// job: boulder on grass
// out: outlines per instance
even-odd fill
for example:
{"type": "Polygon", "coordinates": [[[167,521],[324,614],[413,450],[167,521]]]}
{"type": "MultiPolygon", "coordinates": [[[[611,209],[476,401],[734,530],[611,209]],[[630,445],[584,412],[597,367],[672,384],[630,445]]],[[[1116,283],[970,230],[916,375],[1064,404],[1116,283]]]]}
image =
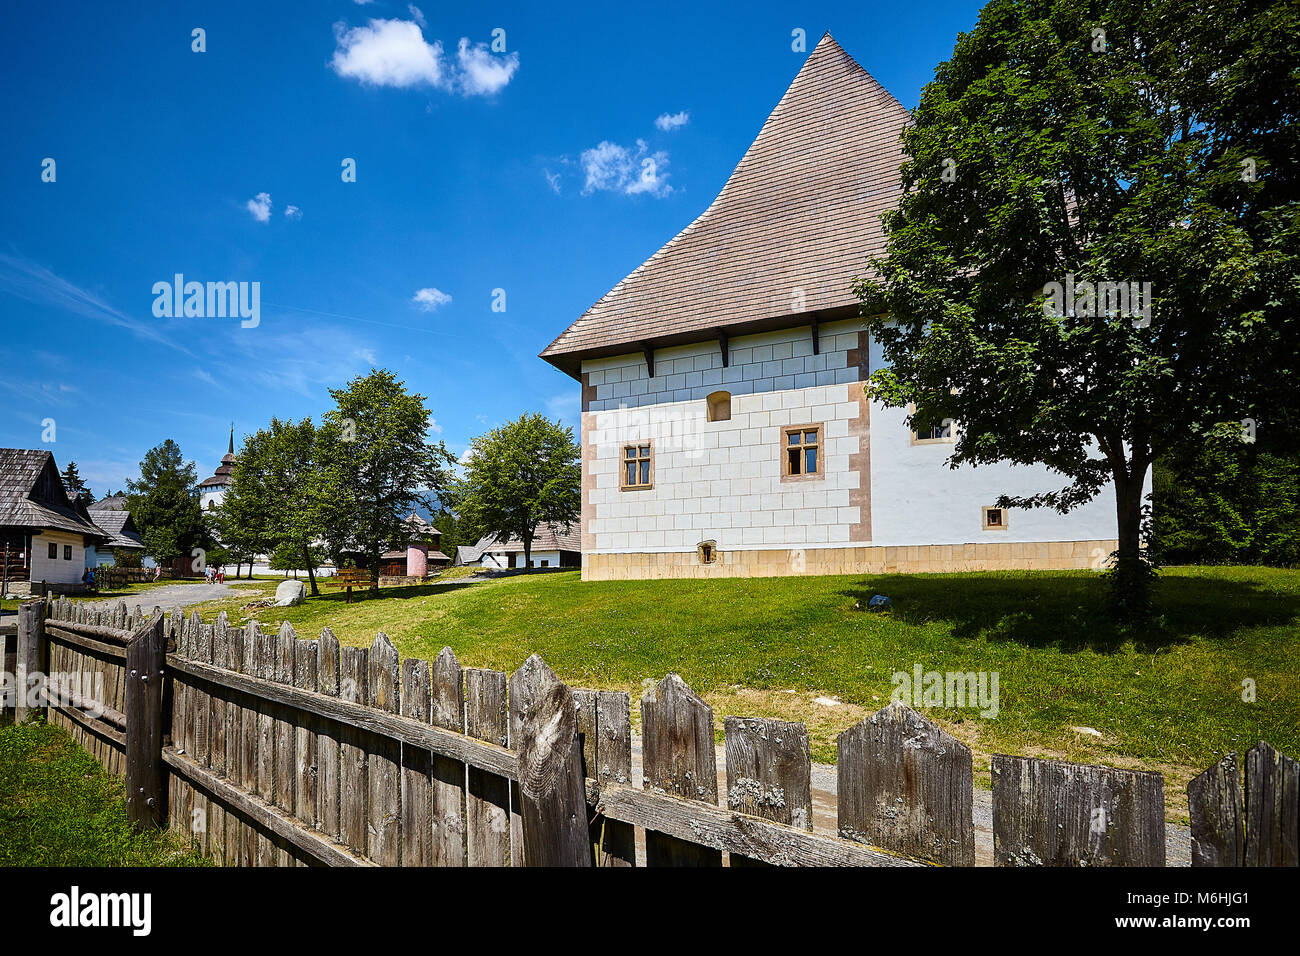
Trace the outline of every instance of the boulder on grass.
{"type": "Polygon", "coordinates": [[[275,593],[275,606],[280,607],[296,606],[304,602],[306,594],[305,585],[299,580],[285,580],[277,586],[275,593]]]}

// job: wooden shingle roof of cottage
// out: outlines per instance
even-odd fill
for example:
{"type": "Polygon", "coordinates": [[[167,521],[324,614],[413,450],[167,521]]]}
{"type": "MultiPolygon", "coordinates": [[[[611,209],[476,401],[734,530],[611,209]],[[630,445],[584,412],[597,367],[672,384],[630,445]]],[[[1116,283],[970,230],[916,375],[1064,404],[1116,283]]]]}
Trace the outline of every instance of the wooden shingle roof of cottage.
{"type": "Polygon", "coordinates": [[[868,273],[868,259],[884,250],[881,214],[895,205],[901,192],[901,131],[911,118],[907,110],[827,34],[816,46],[715,199],[701,215],[592,306],[541,353],[541,357],[577,378],[582,360],[717,337],[718,330],[732,336],[855,315],[859,306],[852,287],[854,277],[868,273]]]}
{"type": "Polygon", "coordinates": [[[43,450],[0,448],[0,530],[19,530],[34,534],[46,529],[79,534],[91,540],[106,540],[108,536],[95,524],[84,507],[80,507],[68,496],[51,452],[43,450]]]}
{"type": "Polygon", "coordinates": [[[131,518],[129,511],[123,510],[92,509],[92,521],[107,534],[109,547],[136,550],[143,550],[145,546],[140,535],[131,518]]]}
{"type": "MultiPolygon", "coordinates": [[[[531,547],[532,553],[555,551],[581,552],[581,537],[579,525],[576,521],[567,531],[558,525],[544,524],[538,526],[531,547]]],[[[463,563],[473,563],[478,561],[484,553],[522,553],[524,549],[522,539],[515,537],[503,542],[490,535],[481,538],[474,546],[459,546],[457,559],[463,563]]]]}

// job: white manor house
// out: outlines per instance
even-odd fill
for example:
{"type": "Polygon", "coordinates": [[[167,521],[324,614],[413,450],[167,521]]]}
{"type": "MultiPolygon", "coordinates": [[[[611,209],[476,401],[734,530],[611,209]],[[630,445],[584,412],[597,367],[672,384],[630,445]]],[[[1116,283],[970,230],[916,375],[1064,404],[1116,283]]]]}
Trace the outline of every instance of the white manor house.
{"type": "Polygon", "coordinates": [[[828,35],[819,42],[715,200],[700,216],[588,310],[542,352],[541,356],[582,383],[582,563],[584,579],[1096,567],[1115,547],[1115,498],[1109,491],[1065,516],[1048,509],[1010,510],[993,507],[1001,494],[1020,496],[1063,487],[1067,480],[1042,468],[1010,465],[951,468],[946,463],[959,422],[918,434],[907,428],[905,409],[886,409],[866,396],[864,380],[884,359],[866,332],[851,285],[885,244],[879,217],[900,195],[900,132],[910,115],[828,35]]]}

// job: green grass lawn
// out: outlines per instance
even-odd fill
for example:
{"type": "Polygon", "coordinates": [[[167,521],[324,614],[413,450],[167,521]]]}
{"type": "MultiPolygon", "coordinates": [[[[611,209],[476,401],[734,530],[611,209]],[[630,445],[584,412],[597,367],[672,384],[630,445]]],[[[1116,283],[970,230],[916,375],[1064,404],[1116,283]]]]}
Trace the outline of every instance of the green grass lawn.
{"type": "MultiPolygon", "coordinates": [[[[1259,568],[1177,568],[1164,570],[1159,585],[1160,616],[1149,626],[1128,633],[1116,628],[1102,612],[1103,583],[1094,572],[1029,572],[607,582],[582,582],[574,571],[389,590],[348,607],[339,592],[324,593],[299,607],[253,610],[265,627],[288,619],[303,637],[313,637],[328,623],[345,644],[366,644],[383,629],[404,654],[430,658],[450,645],[464,665],[513,670],[536,651],[572,686],[638,689],[674,670],[713,706],[718,723],[725,714],[784,717],[808,722],[815,759],[832,762],[837,733],[889,701],[894,671],[998,671],[1001,713],[990,721],[969,710],[927,709],[927,714],[974,749],[979,767],[996,751],[1164,770],[1171,804],[1178,805],[1185,780],[1231,750],[1242,752],[1262,738],[1295,757],[1300,755],[1300,571],[1259,568]],[[876,592],[892,597],[893,610],[875,614],[864,609],[876,592]],[[1242,681],[1255,681],[1256,702],[1242,701],[1242,681]],[[1094,727],[1100,739],[1070,728],[1094,727]]],[[[233,600],[224,604],[234,623],[248,616],[233,600]]]]}
{"type": "Polygon", "coordinates": [[[137,835],[127,822],[122,781],[103,772],[96,761],[74,743],[64,731],[37,721],[22,725],[0,724],[0,866],[182,866],[209,865],[207,860],[185,849],[177,836],[160,831],[137,835]]]}

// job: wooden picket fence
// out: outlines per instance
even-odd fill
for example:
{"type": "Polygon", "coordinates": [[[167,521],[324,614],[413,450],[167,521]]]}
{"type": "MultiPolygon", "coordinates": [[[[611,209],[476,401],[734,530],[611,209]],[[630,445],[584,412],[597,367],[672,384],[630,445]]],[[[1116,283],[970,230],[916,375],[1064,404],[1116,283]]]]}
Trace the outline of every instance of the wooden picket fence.
{"type": "MultiPolygon", "coordinates": [[[[666,676],[641,699],[642,781],[633,780],[630,698],[627,693],[570,689],[535,655],[513,674],[461,666],[449,648],[432,661],[400,657],[382,632],[368,648],[342,646],[327,627],[317,639],[301,640],[287,623],[276,634],[181,615],[145,614],[119,603],[107,611],[60,599],[23,606],[17,654],[19,672],[49,670],[43,701],[52,722],[64,727],[110,771],[126,775],[129,817],[139,825],[166,825],[190,835],[199,849],[225,865],[583,866],[854,865],[872,866],[974,865],[972,758],[969,749],[909,708],[892,703],[839,736],[836,833],[814,831],[808,734],[803,724],[760,718],[725,718],[726,800],[719,805],[712,710],[675,674],[666,676]]],[[[1161,774],[998,754],[992,761],[994,854],[996,865],[1165,865],[1164,782],[1161,774]]],[[[1300,764],[1262,743],[1247,753],[1244,785],[1233,755],[1189,784],[1194,865],[1296,866],[1300,815],[1300,764]]]]}

